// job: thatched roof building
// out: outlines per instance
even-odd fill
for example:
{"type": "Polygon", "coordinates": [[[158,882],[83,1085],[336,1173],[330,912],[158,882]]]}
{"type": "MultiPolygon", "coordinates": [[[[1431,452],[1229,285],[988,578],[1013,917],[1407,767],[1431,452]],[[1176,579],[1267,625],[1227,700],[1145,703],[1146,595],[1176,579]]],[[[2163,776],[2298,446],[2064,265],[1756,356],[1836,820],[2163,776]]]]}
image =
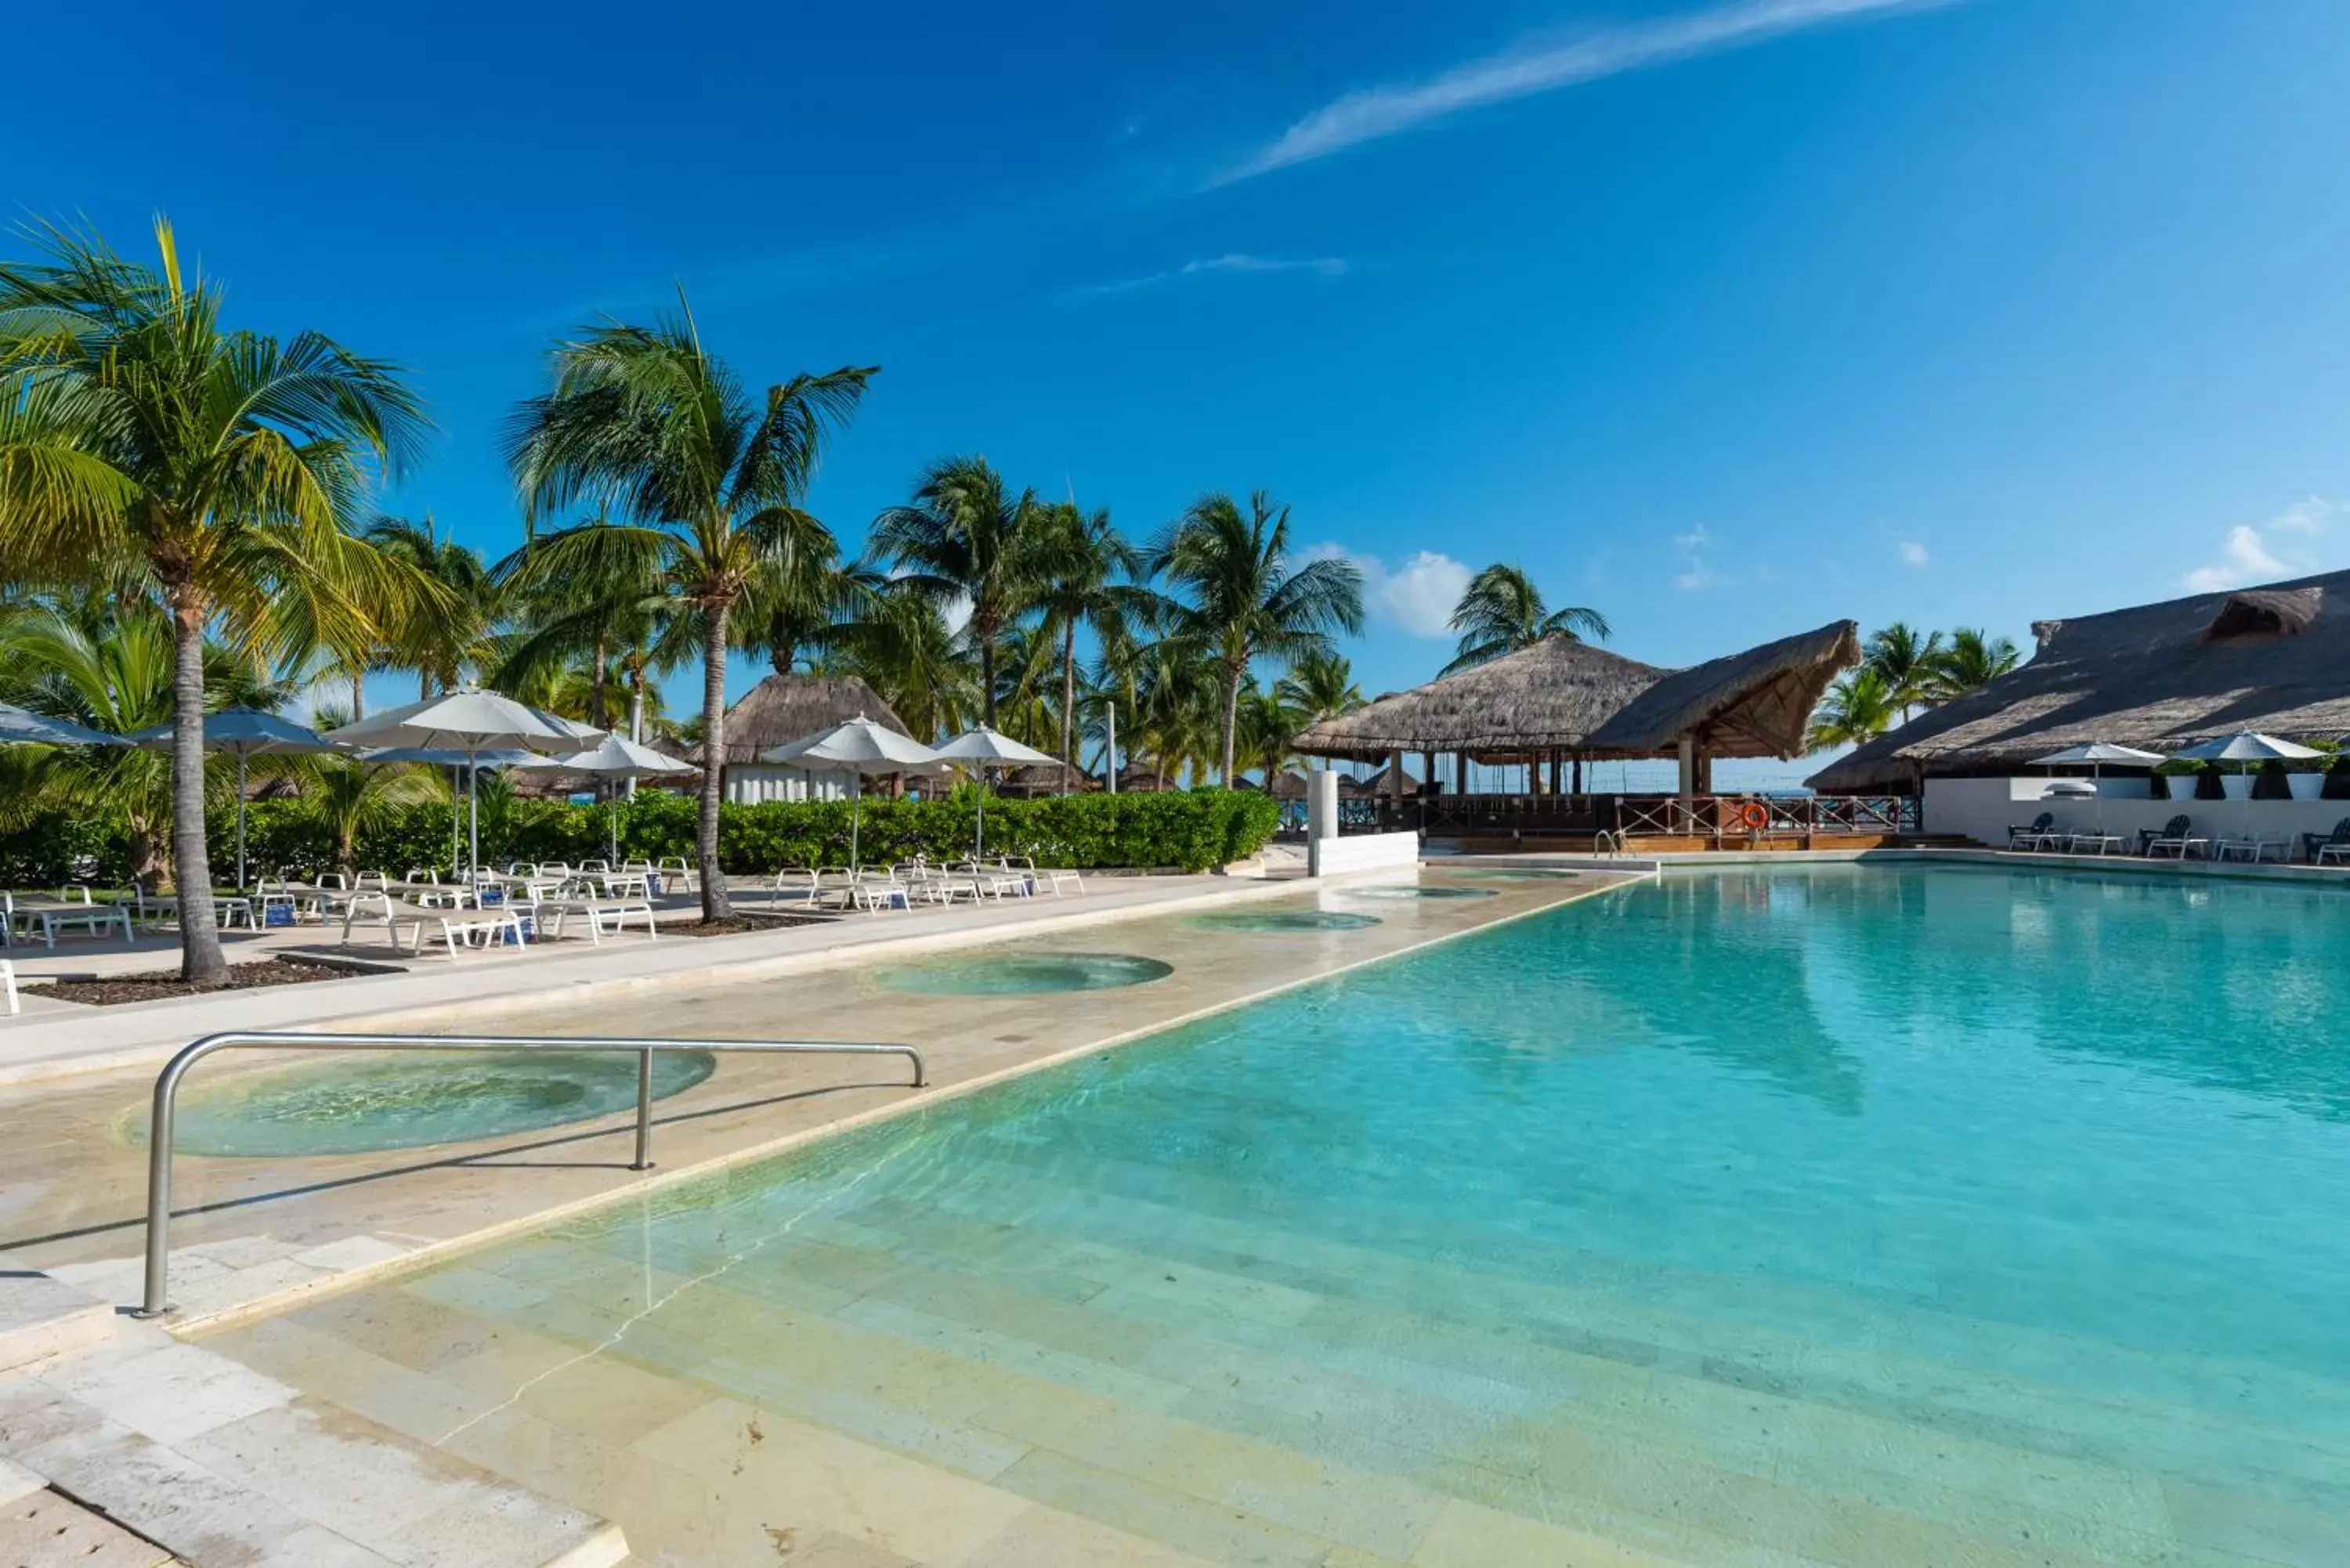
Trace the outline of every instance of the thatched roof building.
{"type": "Polygon", "coordinates": [[[1383,760],[1395,752],[1449,753],[1484,758],[1522,755],[1535,751],[1582,749],[1592,732],[1668,672],[1562,635],[1403,692],[1384,694],[1362,708],[1317,722],[1295,739],[1294,750],[1314,756],[1383,760]]]}
{"type": "Polygon", "coordinates": [[[727,711],[723,761],[729,767],[751,763],[759,752],[783,745],[861,714],[903,732],[907,727],[888,702],[860,677],[795,674],[771,674],[759,682],[727,711]]]}
{"type": "Polygon", "coordinates": [[[1835,676],[1860,660],[1856,625],[1844,620],[1689,669],[1671,671],[1559,636],[1318,723],[1296,738],[1294,748],[1308,755],[1383,759],[1395,753],[1452,753],[1487,762],[1562,752],[1594,757],[1641,758],[1674,754],[1686,735],[1708,756],[1797,756],[1811,711],[1835,676]]]}
{"type": "Polygon", "coordinates": [[[1809,718],[1824,692],[1840,672],[1862,661],[1856,622],[1842,620],[1663,676],[1629,701],[1586,739],[1586,751],[1627,758],[1673,753],[1683,736],[1692,737],[1698,749],[1710,757],[1791,759],[1804,754],[1809,718]]]}
{"type": "Polygon", "coordinates": [[[2035,623],[2038,649],[2030,662],[1979,691],[1925,712],[1829,765],[1808,781],[1815,790],[1842,793],[1912,786],[1926,774],[2003,772],[2074,744],[2100,740],[2163,753],[2243,729],[2301,741],[2350,736],[2350,571],[2241,591],[2209,593],[2086,617],[2035,623]]]}

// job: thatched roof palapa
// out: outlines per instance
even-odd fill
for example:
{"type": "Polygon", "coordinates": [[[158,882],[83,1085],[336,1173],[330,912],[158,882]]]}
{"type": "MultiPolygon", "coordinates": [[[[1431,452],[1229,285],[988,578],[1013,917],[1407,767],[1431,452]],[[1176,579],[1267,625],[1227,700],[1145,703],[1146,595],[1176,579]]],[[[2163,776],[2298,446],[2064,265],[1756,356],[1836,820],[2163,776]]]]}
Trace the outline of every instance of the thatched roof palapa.
{"type": "Polygon", "coordinates": [[[1525,649],[1438,679],[1409,691],[1384,695],[1361,708],[1320,722],[1295,738],[1293,749],[1308,755],[1380,759],[1394,752],[1461,753],[1472,755],[1521,754],[1532,750],[1580,749],[1592,732],[1667,671],[1556,634],[1525,649]]]}
{"type": "Polygon", "coordinates": [[[1832,763],[1807,782],[1816,790],[1843,793],[1908,784],[1921,772],[1961,773],[2020,767],[2038,756],[2095,740],[2164,753],[2245,729],[2303,742],[2350,735],[2350,572],[2338,572],[2232,593],[2209,593],[2075,618],[2035,623],[2039,649],[2029,663],[1974,692],[1924,713],[1832,763]]]}
{"type": "Polygon", "coordinates": [[[1630,700],[1587,740],[1586,750],[1620,756],[1651,756],[1677,750],[1680,736],[1693,735],[1700,752],[1711,757],[1792,759],[1804,753],[1809,718],[1824,692],[1840,672],[1862,661],[1856,622],[1841,620],[1667,675],[1630,700]]]}
{"type": "Polygon", "coordinates": [[[861,678],[796,673],[767,675],[727,711],[723,763],[733,767],[753,763],[759,752],[783,745],[861,715],[904,732],[906,726],[889,703],[861,678]]]}

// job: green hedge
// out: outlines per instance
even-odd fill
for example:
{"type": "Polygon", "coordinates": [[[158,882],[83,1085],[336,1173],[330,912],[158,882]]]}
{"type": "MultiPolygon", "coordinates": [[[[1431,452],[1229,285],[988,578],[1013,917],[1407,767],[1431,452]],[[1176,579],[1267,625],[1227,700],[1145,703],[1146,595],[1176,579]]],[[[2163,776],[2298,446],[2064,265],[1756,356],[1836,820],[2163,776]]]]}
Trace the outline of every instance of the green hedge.
{"type": "MultiPolygon", "coordinates": [[[[1278,824],[1278,805],[1260,792],[1206,789],[1174,793],[987,800],[984,845],[988,853],[1032,854],[1042,863],[1079,867],[1174,867],[1193,872],[1251,857],[1271,837],[1278,824]]],[[[788,867],[847,863],[852,809],[847,802],[728,804],[722,808],[721,857],[729,872],[760,874],[788,867]]],[[[608,808],[484,793],[480,849],[484,863],[595,858],[607,853],[608,808]]],[[[103,885],[127,880],[127,860],[119,833],[63,818],[47,817],[0,839],[0,877],[9,886],[41,887],[83,877],[103,885]]],[[[934,860],[967,857],[973,846],[978,799],[968,786],[938,802],[868,798],[862,807],[858,853],[865,863],[882,864],[922,854],[934,860]]],[[[333,859],[331,838],[297,799],[252,802],[246,826],[249,862],[265,872],[328,869],[333,859]]],[[[360,867],[400,873],[410,867],[448,866],[452,808],[438,804],[409,809],[389,826],[359,835],[355,857],[360,867]]],[[[649,791],[619,804],[620,853],[625,857],[692,857],[697,802],[681,794],[649,791]]],[[[217,812],[207,822],[216,877],[234,867],[235,818],[217,812]]],[[[461,801],[455,810],[461,836],[465,814],[461,801]]]]}

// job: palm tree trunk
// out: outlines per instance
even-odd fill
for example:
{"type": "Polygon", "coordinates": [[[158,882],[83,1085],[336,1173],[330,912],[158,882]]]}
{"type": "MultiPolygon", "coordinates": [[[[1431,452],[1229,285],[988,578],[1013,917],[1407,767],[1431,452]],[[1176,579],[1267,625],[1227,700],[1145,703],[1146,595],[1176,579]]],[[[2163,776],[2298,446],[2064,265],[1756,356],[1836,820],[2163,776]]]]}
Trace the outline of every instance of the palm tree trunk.
{"type": "Polygon", "coordinates": [[[995,726],[996,708],[994,628],[990,625],[981,629],[978,639],[982,663],[983,717],[983,724],[992,729],[995,726]]]}
{"type": "MultiPolygon", "coordinates": [[[[630,690],[628,725],[629,740],[640,744],[644,738],[644,677],[641,664],[631,660],[629,672],[630,690]]],[[[626,782],[625,795],[632,800],[637,792],[637,780],[631,776],[626,782]]]]}
{"type": "Polygon", "coordinates": [[[355,666],[350,674],[350,691],[351,719],[354,722],[365,717],[363,680],[364,670],[363,667],[355,666]]]}
{"type": "Polygon", "coordinates": [[[589,722],[598,729],[607,729],[607,708],[605,686],[608,664],[607,644],[600,632],[594,643],[589,722]]]}
{"type": "Polygon", "coordinates": [[[1221,756],[1220,781],[1224,788],[1232,788],[1238,701],[1246,675],[1246,662],[1243,661],[1228,666],[1228,683],[1224,709],[1221,756]]]}
{"type": "Polygon", "coordinates": [[[728,603],[715,599],[706,607],[703,708],[703,773],[696,844],[704,920],[731,919],[731,903],[720,867],[719,836],[723,774],[728,603]]]}
{"type": "Polygon", "coordinates": [[[205,835],[205,800],[203,632],[206,608],[195,594],[184,589],[174,595],[175,667],[172,752],[172,861],[182,945],[182,979],[198,986],[225,983],[227,968],[213,902],[205,835]]]}
{"type": "Polygon", "coordinates": [[[1076,624],[1073,617],[1064,632],[1064,704],[1061,727],[1062,792],[1066,794],[1071,785],[1071,771],[1074,766],[1076,753],[1076,682],[1074,648],[1076,624]]]}

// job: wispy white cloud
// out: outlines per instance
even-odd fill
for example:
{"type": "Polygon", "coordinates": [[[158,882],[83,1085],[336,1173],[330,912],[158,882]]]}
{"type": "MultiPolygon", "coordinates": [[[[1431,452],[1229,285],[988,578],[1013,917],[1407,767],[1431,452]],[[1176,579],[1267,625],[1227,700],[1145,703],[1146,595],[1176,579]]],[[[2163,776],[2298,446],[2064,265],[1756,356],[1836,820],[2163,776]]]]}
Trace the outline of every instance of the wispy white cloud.
{"type": "Polygon", "coordinates": [[[1673,578],[1674,587],[1685,592],[1696,592],[1726,585],[1733,580],[1712,565],[1711,551],[1715,542],[1709,530],[1700,524],[1685,533],[1674,535],[1672,542],[1679,566],[1673,578]]]}
{"type": "Polygon", "coordinates": [[[1094,294],[1123,293],[1195,277],[1216,275],[1307,274],[1327,279],[1342,278],[1351,271],[1351,263],[1341,257],[1291,258],[1264,257],[1245,253],[1229,253],[1217,256],[1191,260],[1175,268],[1091,286],[1084,292],[1094,294]]]}
{"type": "Polygon", "coordinates": [[[1450,635],[1448,623],[1473,573],[1467,565],[1438,551],[1420,550],[1392,567],[1379,558],[1331,543],[1310,545],[1300,554],[1306,560],[1331,558],[1348,560],[1363,574],[1366,607],[1374,617],[1415,638],[1439,638],[1450,635]]]}
{"type": "Polygon", "coordinates": [[[1593,32],[1563,43],[1554,36],[1471,61],[1424,80],[1379,86],[1351,92],[1305,116],[1269,144],[1209,180],[1210,187],[1229,184],[1407,131],[1463,110],[1586,83],[1655,65],[1746,46],[1832,23],[1921,9],[1948,0],[1736,0],[1682,16],[1593,32]]]}
{"type": "Polygon", "coordinates": [[[1899,556],[1904,565],[1912,568],[1923,568],[1930,565],[1930,556],[1926,547],[1921,542],[1914,540],[1904,540],[1898,543],[1899,556]]]}
{"type": "Polygon", "coordinates": [[[2294,504],[2262,524],[2238,524],[2228,530],[2217,559],[2184,573],[2182,585],[2196,592],[2210,592],[2316,570],[2317,561],[2309,543],[2325,534],[2345,509],[2345,504],[2313,496],[2294,504]]]}

